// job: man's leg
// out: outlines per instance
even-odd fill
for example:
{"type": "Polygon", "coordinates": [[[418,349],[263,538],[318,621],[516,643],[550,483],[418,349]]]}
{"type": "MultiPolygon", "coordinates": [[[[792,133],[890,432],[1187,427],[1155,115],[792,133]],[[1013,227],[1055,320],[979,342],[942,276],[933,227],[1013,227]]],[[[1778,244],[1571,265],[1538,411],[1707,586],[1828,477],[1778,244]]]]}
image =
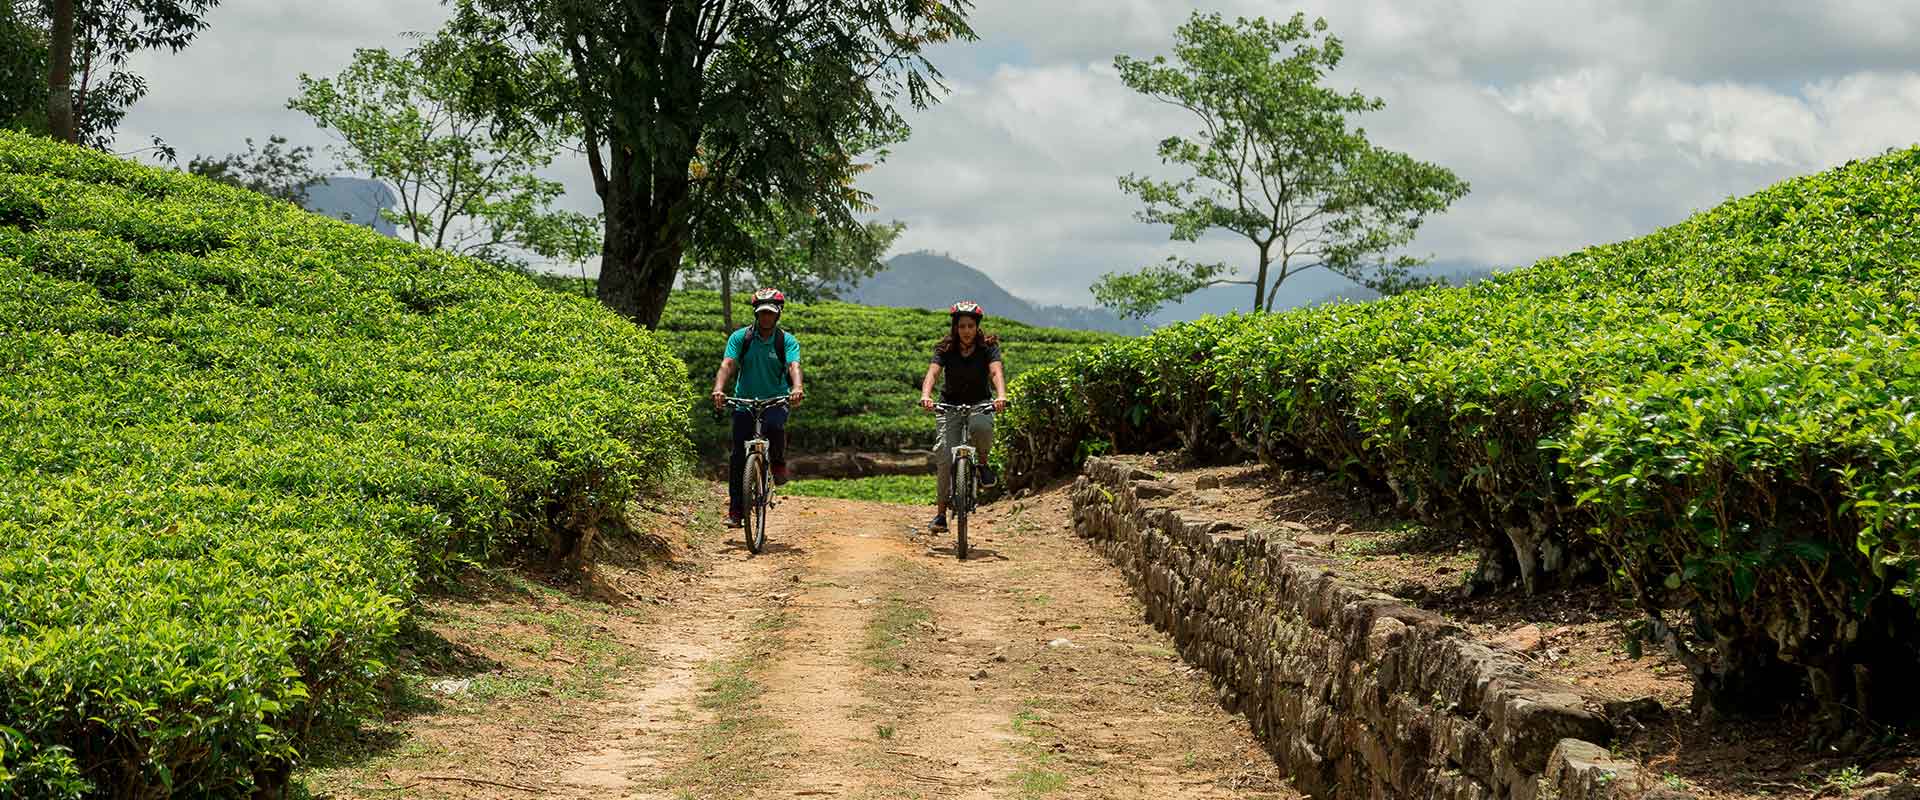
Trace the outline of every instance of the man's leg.
{"type": "Polygon", "coordinates": [[[743,411],[735,411],[733,416],[732,435],[732,447],[729,464],[729,520],[738,520],[743,514],[743,477],[746,453],[746,443],[753,435],[753,422],[751,414],[743,411]]]}
{"type": "Polygon", "coordinates": [[[769,442],[769,459],[773,476],[777,484],[784,484],[788,478],[786,455],[787,434],[786,425],[790,409],[776,407],[766,411],[763,420],[763,432],[769,442]]]}

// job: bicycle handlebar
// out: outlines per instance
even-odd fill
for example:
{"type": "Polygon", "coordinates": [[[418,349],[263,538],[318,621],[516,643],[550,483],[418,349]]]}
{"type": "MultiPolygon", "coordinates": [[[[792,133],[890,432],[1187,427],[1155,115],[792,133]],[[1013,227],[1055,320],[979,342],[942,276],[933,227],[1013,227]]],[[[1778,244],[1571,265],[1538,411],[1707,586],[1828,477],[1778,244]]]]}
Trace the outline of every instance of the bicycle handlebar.
{"type": "Polygon", "coordinates": [[[726,404],[744,410],[756,411],[788,404],[791,400],[790,396],[781,396],[763,399],[755,399],[729,396],[722,398],[726,404]]]}
{"type": "Polygon", "coordinates": [[[994,400],[977,404],[950,404],[936,403],[933,407],[936,412],[945,413],[965,412],[970,413],[993,413],[997,404],[994,400]]]}

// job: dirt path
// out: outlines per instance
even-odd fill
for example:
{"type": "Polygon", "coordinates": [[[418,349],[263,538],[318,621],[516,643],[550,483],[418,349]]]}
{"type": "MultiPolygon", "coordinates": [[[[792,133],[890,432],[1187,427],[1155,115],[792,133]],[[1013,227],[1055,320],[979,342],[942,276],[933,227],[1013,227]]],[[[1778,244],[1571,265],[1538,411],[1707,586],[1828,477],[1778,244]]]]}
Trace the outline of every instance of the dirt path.
{"type": "Polygon", "coordinates": [[[415,726],[436,730],[433,745],[449,753],[438,761],[378,773],[390,792],[417,797],[701,798],[1295,798],[1244,726],[1217,707],[1203,678],[1182,665],[1165,638],[1146,625],[1117,574],[1069,534],[1065,495],[1056,492],[1021,504],[999,503],[976,522],[974,559],[955,560],[950,536],[917,530],[926,509],[813,498],[785,498],[775,512],[768,552],[750,557],[734,532],[701,555],[707,566],[667,603],[622,634],[632,668],[621,670],[589,701],[543,709],[538,696],[513,711],[482,710],[476,724],[501,724],[500,715],[545,716],[538,737],[489,744],[487,758],[462,758],[461,722],[446,718],[415,726]]]}

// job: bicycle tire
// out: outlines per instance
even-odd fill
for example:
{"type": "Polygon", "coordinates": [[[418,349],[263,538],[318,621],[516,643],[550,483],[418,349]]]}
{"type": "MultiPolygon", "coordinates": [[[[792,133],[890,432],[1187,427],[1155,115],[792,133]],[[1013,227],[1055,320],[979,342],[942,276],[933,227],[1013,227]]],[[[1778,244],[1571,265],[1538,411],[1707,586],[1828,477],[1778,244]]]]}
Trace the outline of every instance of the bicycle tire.
{"type": "Polygon", "coordinates": [[[763,497],[765,493],[760,455],[749,452],[743,471],[744,492],[742,521],[743,535],[750,554],[760,554],[765,538],[764,526],[765,522],[763,497]]]}
{"type": "Polygon", "coordinates": [[[955,513],[956,553],[958,559],[966,560],[969,554],[968,531],[968,524],[973,498],[972,482],[973,478],[971,460],[963,457],[955,461],[953,479],[953,509],[955,513]]]}

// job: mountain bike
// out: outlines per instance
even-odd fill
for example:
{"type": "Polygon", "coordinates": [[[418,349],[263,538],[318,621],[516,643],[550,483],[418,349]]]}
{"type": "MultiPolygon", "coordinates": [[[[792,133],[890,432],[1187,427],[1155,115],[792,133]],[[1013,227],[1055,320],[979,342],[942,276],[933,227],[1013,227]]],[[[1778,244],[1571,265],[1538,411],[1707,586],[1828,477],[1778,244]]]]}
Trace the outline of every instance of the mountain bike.
{"type": "MultiPolygon", "coordinates": [[[[979,493],[976,449],[969,444],[961,444],[952,448],[952,472],[951,489],[948,508],[955,516],[953,527],[956,534],[955,553],[960,560],[966,560],[969,554],[968,533],[968,519],[976,504],[979,493]]],[[[963,405],[935,404],[934,409],[940,416],[943,431],[952,414],[965,414],[969,423],[975,414],[994,414],[995,402],[987,402],[979,404],[963,405]]],[[[966,426],[962,426],[962,442],[966,441],[966,426]]]]}
{"type": "Polygon", "coordinates": [[[741,520],[745,541],[750,553],[757,554],[762,552],[766,542],[768,510],[773,506],[774,484],[771,473],[769,442],[763,432],[764,415],[768,409],[788,405],[790,397],[782,396],[763,400],[734,397],[725,397],[724,401],[731,409],[747,411],[752,414],[754,422],[754,435],[746,444],[746,459],[743,470],[743,511],[741,520]]]}

